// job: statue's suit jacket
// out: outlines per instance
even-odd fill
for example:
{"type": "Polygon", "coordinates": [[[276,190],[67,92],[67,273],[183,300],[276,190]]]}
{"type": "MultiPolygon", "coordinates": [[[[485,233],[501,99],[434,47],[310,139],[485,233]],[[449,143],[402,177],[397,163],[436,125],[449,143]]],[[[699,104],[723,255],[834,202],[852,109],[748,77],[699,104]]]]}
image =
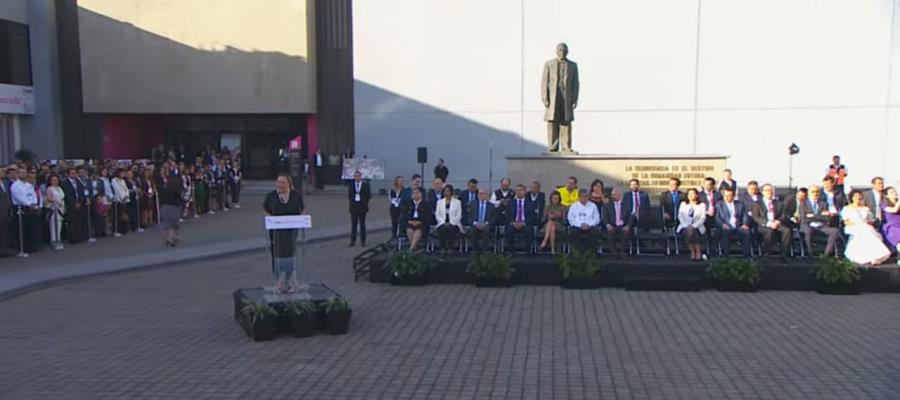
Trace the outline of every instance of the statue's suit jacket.
{"type": "Polygon", "coordinates": [[[573,104],[577,103],[579,92],[579,80],[577,64],[571,61],[566,60],[562,69],[559,72],[557,66],[558,61],[555,58],[546,62],[543,69],[541,84],[541,97],[544,104],[549,104],[545,113],[545,121],[550,121],[569,122],[574,120],[573,104]],[[557,110],[557,102],[556,90],[559,82],[562,82],[563,115],[555,115],[557,110]]]}

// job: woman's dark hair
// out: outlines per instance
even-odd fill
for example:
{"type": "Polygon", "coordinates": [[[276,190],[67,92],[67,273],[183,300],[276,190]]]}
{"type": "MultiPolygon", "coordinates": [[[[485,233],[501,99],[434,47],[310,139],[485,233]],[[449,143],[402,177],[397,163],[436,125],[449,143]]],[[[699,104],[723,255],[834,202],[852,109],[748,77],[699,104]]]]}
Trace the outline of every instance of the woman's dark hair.
{"type": "Polygon", "coordinates": [[[595,186],[599,184],[601,187],[605,187],[605,185],[603,181],[599,179],[594,179],[592,182],[590,187],[592,191],[595,186]]]}
{"type": "Polygon", "coordinates": [[[695,188],[691,188],[687,190],[685,197],[685,202],[686,202],[691,205],[690,200],[690,193],[693,192],[697,195],[696,201],[698,205],[700,202],[700,195],[699,191],[695,188]]]}
{"type": "Polygon", "coordinates": [[[441,192],[443,196],[447,196],[447,193],[449,189],[449,196],[451,197],[455,195],[455,191],[452,185],[446,185],[442,190],[441,192]]]}
{"type": "Polygon", "coordinates": [[[411,193],[415,193],[418,192],[419,194],[424,196],[424,190],[420,187],[415,187],[417,188],[413,188],[411,193]]]}
{"type": "Polygon", "coordinates": [[[56,174],[50,174],[47,178],[47,184],[48,186],[52,184],[53,178],[56,178],[57,182],[57,185],[59,185],[60,181],[60,177],[56,174]]]}
{"type": "Polygon", "coordinates": [[[885,199],[885,200],[888,205],[888,206],[892,207],[896,205],[895,202],[894,202],[887,198],[887,193],[892,190],[896,191],[896,188],[892,186],[888,187],[886,187],[884,191],[885,199]]]}
{"type": "Polygon", "coordinates": [[[553,199],[555,196],[558,200],[558,203],[561,203],[561,194],[557,191],[553,190],[555,191],[552,191],[549,197],[549,200],[552,205],[553,203],[553,199]]]}
{"type": "Polygon", "coordinates": [[[848,199],[851,204],[853,203],[853,199],[855,195],[859,194],[862,199],[862,205],[866,205],[865,197],[862,191],[861,191],[857,189],[853,189],[848,195],[847,197],[848,199]]]}

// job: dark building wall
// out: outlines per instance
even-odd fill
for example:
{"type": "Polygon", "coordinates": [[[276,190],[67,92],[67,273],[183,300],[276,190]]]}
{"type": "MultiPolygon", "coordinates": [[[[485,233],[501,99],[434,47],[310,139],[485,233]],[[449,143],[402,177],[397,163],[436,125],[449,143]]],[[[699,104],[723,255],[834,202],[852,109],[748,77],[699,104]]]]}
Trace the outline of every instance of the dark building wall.
{"type": "Polygon", "coordinates": [[[99,140],[89,140],[84,133],[82,119],[83,102],[82,93],[81,60],[80,52],[78,18],[78,6],[75,1],[67,0],[56,0],[57,41],[59,48],[59,67],[62,129],[63,133],[63,153],[66,158],[99,157],[101,144],[99,140]]]}
{"type": "Polygon", "coordinates": [[[319,146],[324,154],[341,154],[347,147],[354,148],[353,59],[352,22],[352,0],[317,0],[315,11],[316,15],[317,81],[318,111],[319,124],[318,128],[319,146]]]}

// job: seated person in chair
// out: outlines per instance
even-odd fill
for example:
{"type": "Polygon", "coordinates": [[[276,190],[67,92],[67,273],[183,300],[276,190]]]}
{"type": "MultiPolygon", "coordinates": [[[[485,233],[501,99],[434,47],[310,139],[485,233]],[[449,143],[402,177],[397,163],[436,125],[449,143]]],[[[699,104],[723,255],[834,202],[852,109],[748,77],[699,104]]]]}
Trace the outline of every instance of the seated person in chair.
{"type": "Polygon", "coordinates": [[[402,224],[405,228],[410,242],[410,250],[416,250],[423,237],[427,233],[434,214],[432,206],[427,203],[424,199],[425,196],[422,188],[418,187],[412,190],[412,200],[405,204],[402,216],[402,224]]]}
{"type": "Polygon", "coordinates": [[[622,198],[622,194],[619,188],[613,188],[611,194],[611,199],[604,209],[604,215],[603,219],[606,224],[606,230],[608,242],[611,247],[611,252],[620,258],[623,253],[622,246],[622,242],[629,240],[632,234],[631,219],[625,208],[622,198]]]}
{"type": "Polygon", "coordinates": [[[763,254],[766,256],[771,256],[773,239],[775,233],[780,234],[781,244],[781,256],[785,257],[789,255],[793,237],[792,229],[787,222],[788,218],[784,211],[784,207],[774,196],[774,187],[770,184],[764,184],[762,187],[762,199],[758,202],[752,203],[751,208],[751,213],[753,220],[756,224],[757,230],[763,239],[763,254]]]}
{"type": "Polygon", "coordinates": [[[824,254],[829,255],[834,253],[835,245],[839,236],[839,230],[828,225],[836,215],[831,212],[826,200],[821,197],[821,189],[817,186],[813,185],[808,188],[808,198],[806,202],[801,202],[799,206],[800,212],[800,228],[804,235],[806,246],[810,256],[813,256],[812,243],[813,234],[819,233],[827,237],[827,241],[824,254]]]}
{"type": "Polygon", "coordinates": [[[472,248],[479,250],[483,250],[490,243],[495,226],[496,214],[496,210],[493,204],[489,200],[489,195],[487,189],[481,188],[478,191],[478,200],[469,203],[468,215],[470,219],[467,221],[469,226],[467,235],[472,248]]]}
{"type": "Polygon", "coordinates": [[[660,194],[660,205],[663,211],[663,223],[666,228],[672,228],[678,226],[678,212],[681,204],[685,198],[684,193],[679,190],[681,184],[680,179],[676,177],[671,177],[669,180],[669,190],[665,191],[660,194]]]}
{"type": "Polygon", "coordinates": [[[598,229],[601,222],[601,218],[598,210],[595,204],[589,201],[589,192],[583,189],[579,191],[579,200],[571,205],[569,207],[567,218],[570,228],[569,233],[569,240],[577,250],[584,251],[589,251],[596,246],[598,229]]]}
{"type": "Polygon", "coordinates": [[[679,224],[675,232],[684,235],[684,240],[691,252],[691,259],[695,261],[702,259],[702,252],[700,242],[700,237],[706,232],[706,205],[700,201],[700,194],[696,189],[692,188],[687,191],[686,197],[686,201],[679,206],[678,217],[679,224]]]}
{"type": "Polygon", "coordinates": [[[537,224],[534,211],[536,204],[530,201],[526,196],[526,190],[525,185],[516,185],[514,198],[508,203],[506,215],[509,221],[505,231],[506,242],[511,252],[514,248],[516,237],[521,237],[525,244],[524,248],[528,248],[532,242],[533,236],[533,227],[537,224]]]}
{"type": "Polygon", "coordinates": [[[742,252],[745,257],[750,257],[750,229],[751,219],[746,209],[742,203],[735,201],[735,193],[733,189],[725,187],[722,191],[722,200],[716,203],[715,219],[719,232],[720,244],[723,255],[730,256],[730,245],[732,236],[737,236],[741,242],[742,248],[742,252]]]}
{"type": "Polygon", "coordinates": [[[460,200],[455,197],[455,193],[452,185],[448,185],[443,188],[442,199],[439,201],[435,211],[436,231],[443,251],[449,252],[452,242],[460,236],[463,232],[462,221],[462,208],[460,200]]]}

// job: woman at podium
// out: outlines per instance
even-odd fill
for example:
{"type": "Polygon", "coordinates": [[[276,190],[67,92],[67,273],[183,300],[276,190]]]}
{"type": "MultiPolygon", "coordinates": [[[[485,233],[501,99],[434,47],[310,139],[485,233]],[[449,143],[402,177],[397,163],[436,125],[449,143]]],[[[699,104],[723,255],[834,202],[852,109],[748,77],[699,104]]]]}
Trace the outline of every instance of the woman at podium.
{"type": "MultiPolygon", "coordinates": [[[[284,229],[268,231],[269,245],[272,257],[272,271],[275,278],[275,290],[282,292],[294,292],[297,288],[294,264],[294,257],[296,246],[297,230],[293,229],[284,229]]],[[[276,189],[269,193],[264,200],[263,208],[267,216],[301,215],[305,207],[300,193],[294,189],[289,174],[280,174],[276,180],[276,189]]]]}

